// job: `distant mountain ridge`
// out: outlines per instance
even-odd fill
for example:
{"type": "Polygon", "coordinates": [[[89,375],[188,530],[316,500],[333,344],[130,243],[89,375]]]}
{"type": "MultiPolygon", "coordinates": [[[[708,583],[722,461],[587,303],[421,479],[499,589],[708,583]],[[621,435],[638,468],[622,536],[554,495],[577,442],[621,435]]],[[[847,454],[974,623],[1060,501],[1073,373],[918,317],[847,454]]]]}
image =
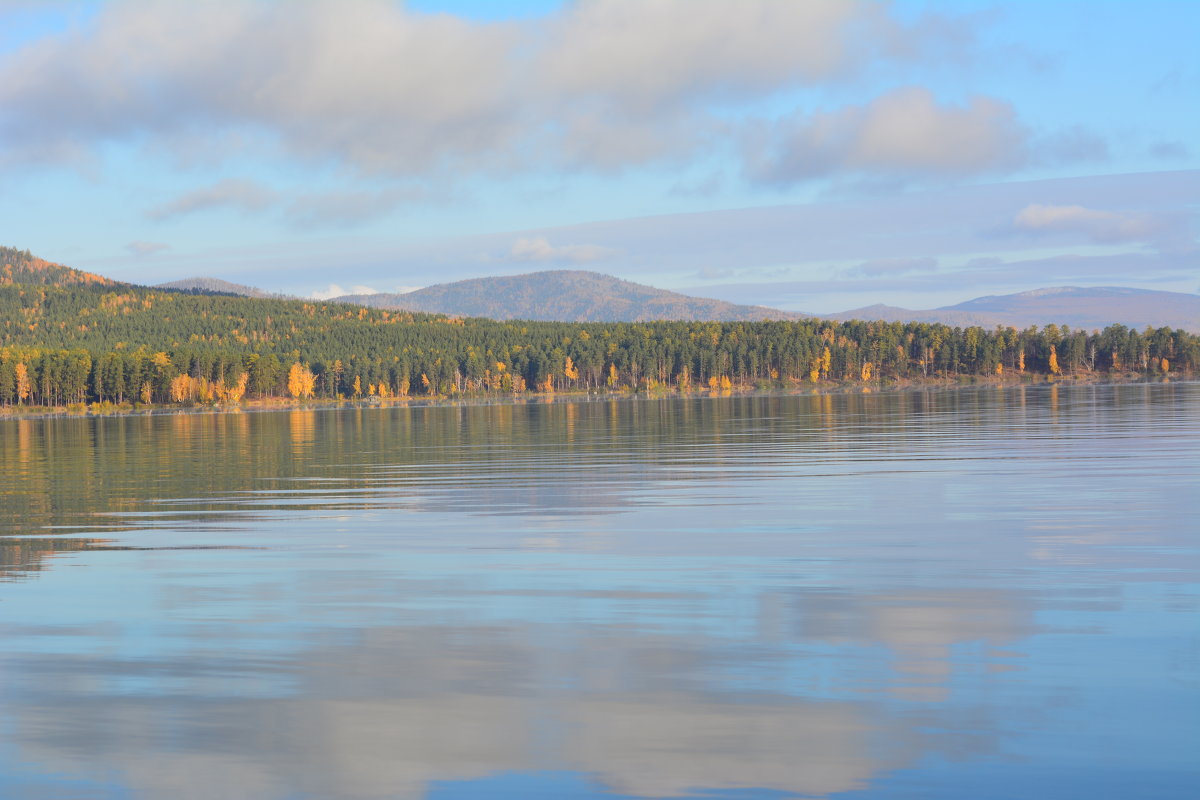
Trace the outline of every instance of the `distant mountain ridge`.
{"type": "Polygon", "coordinates": [[[959,327],[968,326],[994,327],[998,325],[1022,328],[1053,323],[1079,329],[1102,329],[1113,324],[1121,324],[1138,329],[1166,327],[1200,332],[1200,295],[1119,287],[1068,287],[1044,288],[1007,295],[993,295],[976,298],[958,304],[927,310],[913,310],[884,305],[876,305],[824,316],[837,321],[855,319],[868,320],[938,322],[959,327]]]}
{"type": "Polygon", "coordinates": [[[809,316],[760,306],[740,305],[717,299],[694,297],[627,281],[599,273],[574,270],[553,270],[512,276],[479,278],[432,286],[404,294],[346,295],[334,300],[379,308],[441,313],[455,316],[580,322],[600,322],[670,320],[727,321],[742,320],[794,320],[809,316]]]}
{"type": "Polygon", "coordinates": [[[277,296],[259,288],[210,277],[194,277],[155,285],[150,288],[186,291],[207,292],[258,298],[266,298],[277,296]]]}
{"type": "MultiPolygon", "coordinates": [[[[1200,295],[1119,287],[1048,287],[1007,295],[988,295],[938,309],[916,310],[878,304],[833,314],[815,315],[690,296],[587,271],[555,270],[512,276],[480,278],[432,286],[405,294],[346,295],[327,302],[343,302],[381,308],[497,319],[524,319],[569,322],[679,320],[714,321],[761,320],[794,320],[817,316],[835,321],[864,320],[935,322],[958,327],[1040,327],[1052,323],[1085,330],[1099,330],[1117,323],[1136,329],[1168,327],[1200,334],[1200,295]]],[[[0,246],[0,286],[18,284],[32,285],[126,287],[132,285],[42,259],[25,250],[0,246]]],[[[197,277],[160,284],[151,288],[263,298],[289,299],[258,288],[214,278],[197,277]]]]}

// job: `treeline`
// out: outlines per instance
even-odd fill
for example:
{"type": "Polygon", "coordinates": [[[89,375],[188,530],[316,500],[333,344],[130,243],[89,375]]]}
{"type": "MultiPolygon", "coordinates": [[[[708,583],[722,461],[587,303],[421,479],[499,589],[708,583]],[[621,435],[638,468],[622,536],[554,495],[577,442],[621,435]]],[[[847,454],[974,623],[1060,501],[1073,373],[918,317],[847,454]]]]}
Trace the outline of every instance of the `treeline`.
{"type": "Polygon", "coordinates": [[[385,311],[333,303],[180,294],[128,287],[14,285],[0,288],[0,404],[50,406],[84,403],[217,403],[264,397],[341,397],[484,394],[584,390],[638,390],[819,385],[847,381],[907,381],[960,376],[1043,375],[1089,373],[1194,374],[1200,364],[1200,336],[1165,328],[1136,331],[1117,324],[1096,333],[1050,325],[1040,328],[954,328],[939,324],[829,321],[602,323],[506,322],[385,311]]]}
{"type": "Polygon", "coordinates": [[[26,284],[37,285],[51,285],[84,284],[110,286],[119,285],[110,279],[92,273],[88,273],[38,258],[28,251],[0,245],[0,285],[26,284]]]}

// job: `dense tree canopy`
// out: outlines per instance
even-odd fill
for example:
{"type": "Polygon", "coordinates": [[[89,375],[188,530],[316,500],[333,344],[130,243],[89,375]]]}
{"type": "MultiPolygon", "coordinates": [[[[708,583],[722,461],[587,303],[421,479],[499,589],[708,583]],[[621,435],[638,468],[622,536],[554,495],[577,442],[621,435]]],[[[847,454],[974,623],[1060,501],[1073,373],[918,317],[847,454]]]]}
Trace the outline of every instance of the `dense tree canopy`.
{"type": "Polygon", "coordinates": [[[0,405],[48,405],[94,402],[235,402],[245,397],[332,397],[517,393],[528,391],[810,385],[847,381],[903,381],[945,377],[1099,372],[1194,373],[1200,361],[1200,337],[1167,328],[1138,331],[1115,325],[1095,333],[1049,324],[1041,328],[953,328],[935,323],[835,322],[816,320],[751,322],[568,323],[467,319],[370,309],[346,304],[179,293],[119,285],[53,285],[13,284],[0,287],[0,405]]]}

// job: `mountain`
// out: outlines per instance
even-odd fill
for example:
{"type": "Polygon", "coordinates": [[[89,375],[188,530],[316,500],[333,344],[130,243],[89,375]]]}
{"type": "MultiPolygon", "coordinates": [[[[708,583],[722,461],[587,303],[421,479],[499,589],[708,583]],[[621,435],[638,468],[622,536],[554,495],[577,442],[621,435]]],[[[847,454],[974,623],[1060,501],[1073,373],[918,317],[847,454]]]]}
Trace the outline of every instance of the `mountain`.
{"type": "Polygon", "coordinates": [[[441,313],[455,316],[556,321],[595,322],[670,320],[730,321],[737,320],[779,320],[798,319],[809,316],[760,306],[739,305],[720,300],[688,296],[588,271],[555,270],[520,275],[474,279],[432,286],[405,294],[348,295],[335,300],[380,308],[441,313]]]}
{"type": "Polygon", "coordinates": [[[200,293],[224,294],[258,298],[267,298],[275,295],[258,288],[209,277],[194,277],[155,285],[150,288],[185,291],[200,293]]]}
{"type": "MultiPolygon", "coordinates": [[[[976,326],[990,328],[998,325],[1024,327],[1015,323],[1004,321],[1001,315],[976,312],[939,309],[925,310],[915,310],[882,304],[876,304],[843,312],[819,315],[823,318],[838,321],[860,320],[869,321],[908,322],[912,321],[921,322],[940,323],[960,327],[976,326]]],[[[1046,322],[1039,321],[1039,327],[1046,322]]]]}
{"type": "MultiPolygon", "coordinates": [[[[474,279],[427,287],[407,294],[346,295],[335,300],[372,307],[438,313],[455,316],[554,321],[621,321],[688,320],[710,321],[803,319],[812,315],[684,295],[592,272],[560,270],[512,276],[474,279]]],[[[954,305],[921,311],[879,304],[820,317],[836,321],[867,320],[935,322],[961,327],[1013,326],[1020,329],[1053,323],[1077,329],[1100,330],[1116,322],[1135,329],[1169,327],[1200,333],[1200,295],[1119,287],[1052,287],[1006,295],[980,297],[954,305]]],[[[50,262],[14,248],[0,246],[0,284],[128,286],[106,277],[50,262]]],[[[190,292],[241,296],[253,298],[283,298],[257,288],[213,278],[198,277],[161,284],[152,288],[190,292]]]]}
{"type": "Polygon", "coordinates": [[[889,306],[871,306],[828,316],[835,320],[863,319],[870,320],[939,322],[950,325],[992,327],[1000,325],[1022,328],[1053,323],[1081,329],[1102,329],[1116,322],[1136,329],[1167,327],[1200,332],[1200,295],[1116,287],[1053,287],[1007,295],[979,297],[959,304],[928,310],[911,310],[889,306]]]}
{"type": "Polygon", "coordinates": [[[23,251],[8,247],[0,247],[0,285],[24,284],[64,286],[69,285],[85,285],[116,286],[121,284],[108,278],[68,267],[33,256],[28,250],[23,251]]]}

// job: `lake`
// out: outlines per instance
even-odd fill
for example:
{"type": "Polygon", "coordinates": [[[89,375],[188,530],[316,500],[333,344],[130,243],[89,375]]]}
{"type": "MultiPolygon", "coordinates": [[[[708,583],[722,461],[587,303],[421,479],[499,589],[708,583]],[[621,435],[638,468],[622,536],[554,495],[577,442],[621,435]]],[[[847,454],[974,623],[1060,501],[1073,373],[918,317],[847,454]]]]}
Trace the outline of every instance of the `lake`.
{"type": "Polygon", "coordinates": [[[969,388],[872,394],[604,401],[0,421],[0,796],[7,798],[790,798],[1195,798],[1200,785],[1200,383],[969,388]]]}

